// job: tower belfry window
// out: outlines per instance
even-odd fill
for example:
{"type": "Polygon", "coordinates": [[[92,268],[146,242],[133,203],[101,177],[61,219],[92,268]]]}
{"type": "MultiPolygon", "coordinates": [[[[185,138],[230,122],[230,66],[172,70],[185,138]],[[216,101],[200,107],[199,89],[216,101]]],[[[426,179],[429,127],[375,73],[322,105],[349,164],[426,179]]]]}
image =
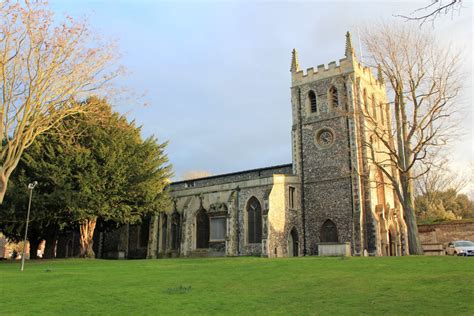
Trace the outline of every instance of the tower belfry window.
{"type": "Polygon", "coordinates": [[[316,113],[317,111],[317,107],[316,96],[314,92],[315,91],[311,91],[313,90],[309,91],[308,96],[310,103],[311,114],[312,113],[316,113]]]}
{"type": "Polygon", "coordinates": [[[337,107],[339,105],[338,98],[338,93],[337,89],[333,86],[332,86],[329,91],[329,96],[332,107],[337,107]]]}

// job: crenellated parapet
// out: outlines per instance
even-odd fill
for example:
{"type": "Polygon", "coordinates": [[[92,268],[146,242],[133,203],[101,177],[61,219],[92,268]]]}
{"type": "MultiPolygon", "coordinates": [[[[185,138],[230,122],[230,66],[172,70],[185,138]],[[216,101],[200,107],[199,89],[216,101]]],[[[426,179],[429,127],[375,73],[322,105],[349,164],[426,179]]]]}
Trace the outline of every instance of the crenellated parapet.
{"type": "Polygon", "coordinates": [[[380,69],[378,69],[377,77],[374,75],[371,68],[361,64],[356,57],[354,48],[353,48],[351,36],[349,32],[346,32],[345,58],[339,59],[339,62],[333,61],[329,62],[326,66],[325,64],[318,65],[315,70],[313,67],[306,69],[306,72],[300,69],[297,50],[293,49],[292,54],[291,66],[290,71],[292,75],[292,87],[293,87],[339,75],[354,74],[370,85],[375,89],[381,92],[385,91],[385,83],[380,69]]]}
{"type": "Polygon", "coordinates": [[[335,61],[330,62],[327,66],[323,64],[317,66],[316,72],[313,67],[307,69],[306,73],[302,70],[297,71],[292,73],[292,86],[296,86],[307,83],[312,82],[334,76],[352,72],[353,70],[352,62],[349,58],[344,58],[339,60],[339,64],[335,61]]]}

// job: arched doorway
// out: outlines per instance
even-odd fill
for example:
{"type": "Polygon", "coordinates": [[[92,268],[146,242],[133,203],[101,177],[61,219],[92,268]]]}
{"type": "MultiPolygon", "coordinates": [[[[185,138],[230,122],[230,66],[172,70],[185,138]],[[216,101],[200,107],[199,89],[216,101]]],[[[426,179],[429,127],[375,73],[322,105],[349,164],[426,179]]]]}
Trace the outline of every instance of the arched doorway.
{"type": "Polygon", "coordinates": [[[199,249],[205,248],[209,248],[209,243],[210,227],[209,218],[207,214],[205,209],[201,208],[198,212],[196,216],[196,248],[199,249]]]}
{"type": "Polygon", "coordinates": [[[323,224],[321,228],[320,239],[321,242],[338,242],[338,234],[336,224],[332,221],[328,219],[323,224]]]}
{"type": "Polygon", "coordinates": [[[296,257],[299,253],[299,240],[297,231],[295,227],[293,227],[288,237],[288,256],[296,257]]]}

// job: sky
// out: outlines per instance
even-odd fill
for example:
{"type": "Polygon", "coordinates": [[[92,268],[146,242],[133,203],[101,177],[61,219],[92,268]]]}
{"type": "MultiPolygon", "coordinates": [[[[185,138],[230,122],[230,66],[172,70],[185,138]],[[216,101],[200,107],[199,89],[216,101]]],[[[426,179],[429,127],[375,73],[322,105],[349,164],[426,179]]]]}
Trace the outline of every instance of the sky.
{"type": "MultiPolygon", "coordinates": [[[[291,138],[290,67],[291,49],[297,48],[302,69],[344,58],[345,31],[352,31],[356,54],[360,55],[357,32],[360,27],[382,21],[403,20],[394,16],[398,14],[407,14],[430,1],[193,1],[97,0],[50,0],[51,8],[60,16],[68,14],[74,17],[87,17],[91,28],[105,39],[116,41],[121,58],[119,62],[128,70],[128,74],[116,80],[115,84],[126,88],[132,96],[142,96],[138,102],[118,101],[115,108],[140,124],[144,137],[155,135],[159,142],[168,141],[167,153],[175,174],[173,180],[180,180],[186,172],[200,170],[215,174],[220,174],[287,163],[291,163],[291,138]]],[[[441,43],[457,47],[463,51],[466,74],[461,127],[465,131],[452,146],[451,162],[455,168],[461,169],[474,160],[473,70],[472,53],[473,27],[473,5],[467,1],[464,8],[452,15],[445,16],[423,27],[432,28],[441,43]]]]}

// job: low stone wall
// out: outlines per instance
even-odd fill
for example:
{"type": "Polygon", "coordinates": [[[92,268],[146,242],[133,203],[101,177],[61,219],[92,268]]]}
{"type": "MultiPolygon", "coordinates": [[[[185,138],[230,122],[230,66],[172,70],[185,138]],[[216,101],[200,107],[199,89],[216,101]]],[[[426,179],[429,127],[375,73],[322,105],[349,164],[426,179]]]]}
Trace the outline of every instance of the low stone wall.
{"type": "Polygon", "coordinates": [[[318,246],[318,255],[321,256],[351,256],[351,250],[350,243],[319,243],[318,246]]]}
{"type": "Polygon", "coordinates": [[[445,255],[445,248],[443,244],[441,243],[435,243],[431,244],[422,244],[424,255],[429,256],[440,256],[445,255]]]}
{"type": "Polygon", "coordinates": [[[450,242],[454,240],[474,240],[474,222],[451,222],[449,223],[429,224],[424,224],[418,225],[418,228],[421,241],[422,244],[443,244],[444,248],[450,242]]]}

